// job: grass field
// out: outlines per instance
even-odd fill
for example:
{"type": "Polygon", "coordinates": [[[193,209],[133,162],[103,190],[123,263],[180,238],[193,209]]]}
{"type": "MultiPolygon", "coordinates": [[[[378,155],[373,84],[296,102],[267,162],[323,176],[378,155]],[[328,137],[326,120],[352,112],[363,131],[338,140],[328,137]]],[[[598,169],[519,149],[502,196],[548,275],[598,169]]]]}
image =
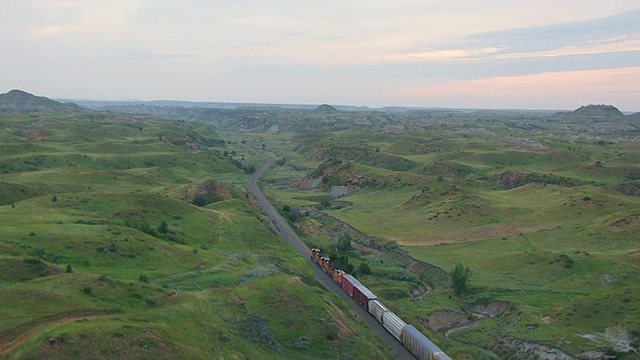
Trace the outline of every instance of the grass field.
{"type": "MultiPolygon", "coordinates": [[[[269,197],[278,205],[314,206],[323,212],[382,243],[393,240],[412,257],[450,272],[458,262],[472,269],[469,292],[458,299],[449,288],[435,287],[420,297],[412,295],[431,286],[429,278],[421,278],[400,258],[395,258],[365,244],[351,241],[353,249],[335,255],[348,257],[357,270],[360,263],[368,263],[374,273],[358,275],[393,310],[425,332],[455,358],[490,358],[516,356],[514,348],[504,347],[505,339],[515,339],[535,359],[535,345],[561,350],[574,356],[587,351],[598,351],[633,360],[638,354],[612,342],[588,340],[585,336],[603,334],[609,329],[623,329],[633,349],[640,344],[640,317],[638,296],[640,279],[640,199],[637,191],[640,168],[637,144],[623,140],[607,141],[577,136],[569,131],[531,131],[495,125],[480,131],[429,130],[394,134],[354,127],[323,133],[318,131],[307,134],[243,134],[246,140],[265,142],[265,151],[287,159],[289,164],[272,169],[264,183],[269,197]],[[471,320],[471,325],[446,337],[431,330],[430,324],[436,313],[442,311],[471,320]],[[512,308],[500,316],[476,321],[479,305],[506,303],[512,308]],[[369,159],[370,151],[384,159],[386,155],[401,156],[416,166],[399,170],[369,159]],[[350,194],[333,202],[349,202],[327,208],[319,202],[333,186],[348,186],[350,194]],[[317,184],[316,188],[304,189],[300,184],[317,184]]],[[[349,233],[332,232],[311,213],[297,224],[307,243],[334,250],[349,233]]],[[[634,137],[626,133],[618,138],[634,137]]]]}
{"type": "Polygon", "coordinates": [[[320,286],[304,261],[266,228],[262,216],[239,185],[245,184],[249,177],[237,167],[243,161],[259,161],[256,157],[226,156],[223,151],[237,150],[206,124],[171,122],[146,117],[110,114],[79,114],[73,115],[33,114],[0,117],[0,226],[2,233],[0,240],[0,358],[23,358],[220,359],[389,358],[390,352],[382,340],[371,334],[366,325],[349,315],[349,305],[320,286]],[[182,196],[184,188],[209,179],[227,181],[232,197],[198,208],[182,196]]]}

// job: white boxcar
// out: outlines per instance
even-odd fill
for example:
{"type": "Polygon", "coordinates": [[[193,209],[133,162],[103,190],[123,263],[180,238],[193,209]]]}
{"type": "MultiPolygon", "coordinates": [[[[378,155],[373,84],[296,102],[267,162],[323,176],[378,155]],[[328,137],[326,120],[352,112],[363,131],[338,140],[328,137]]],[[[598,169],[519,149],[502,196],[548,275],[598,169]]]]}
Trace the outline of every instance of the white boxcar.
{"type": "Polygon", "coordinates": [[[383,314],[382,319],[382,324],[396,339],[401,340],[401,335],[402,331],[406,324],[403,320],[391,311],[388,311],[383,314]]]}
{"type": "Polygon", "coordinates": [[[374,316],[378,322],[382,323],[382,319],[383,315],[385,312],[389,312],[389,309],[385,306],[378,300],[373,300],[368,303],[368,312],[374,316]]]}
{"type": "Polygon", "coordinates": [[[406,325],[402,332],[401,339],[402,344],[419,360],[451,360],[451,358],[447,355],[417,329],[411,325],[406,325]]]}

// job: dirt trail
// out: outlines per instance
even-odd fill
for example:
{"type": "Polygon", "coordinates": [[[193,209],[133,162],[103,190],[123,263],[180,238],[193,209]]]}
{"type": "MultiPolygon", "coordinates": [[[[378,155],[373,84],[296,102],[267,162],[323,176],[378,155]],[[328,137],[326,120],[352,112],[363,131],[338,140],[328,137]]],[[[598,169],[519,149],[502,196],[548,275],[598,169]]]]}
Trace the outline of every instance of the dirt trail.
{"type": "Polygon", "coordinates": [[[449,337],[449,336],[454,334],[455,333],[478,325],[482,323],[484,320],[480,321],[479,321],[469,324],[468,324],[450,329],[444,333],[445,337],[449,337]]]}
{"type": "Polygon", "coordinates": [[[90,316],[74,316],[63,317],[59,320],[51,322],[46,323],[42,325],[31,328],[16,338],[5,343],[0,343],[0,356],[6,355],[44,331],[55,326],[63,325],[72,322],[80,320],[88,320],[93,319],[99,317],[94,315],[90,316]]]}
{"type": "Polygon", "coordinates": [[[168,350],[169,349],[167,345],[163,343],[161,339],[150,331],[148,330],[143,330],[144,335],[154,340],[158,346],[164,350],[168,350]]]}

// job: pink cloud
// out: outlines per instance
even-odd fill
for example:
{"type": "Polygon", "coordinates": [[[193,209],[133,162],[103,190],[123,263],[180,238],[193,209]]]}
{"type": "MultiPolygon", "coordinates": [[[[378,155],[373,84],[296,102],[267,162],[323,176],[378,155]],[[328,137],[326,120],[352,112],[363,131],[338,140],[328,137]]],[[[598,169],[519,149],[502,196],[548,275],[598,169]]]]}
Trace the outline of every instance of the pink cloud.
{"type": "Polygon", "coordinates": [[[640,110],[640,85],[640,67],[627,67],[625,68],[579,71],[552,72],[539,74],[515,76],[505,76],[471,80],[458,80],[408,87],[391,96],[396,100],[403,99],[431,106],[478,108],[532,108],[555,109],[570,109],[589,103],[607,103],[629,111],[640,110]]]}

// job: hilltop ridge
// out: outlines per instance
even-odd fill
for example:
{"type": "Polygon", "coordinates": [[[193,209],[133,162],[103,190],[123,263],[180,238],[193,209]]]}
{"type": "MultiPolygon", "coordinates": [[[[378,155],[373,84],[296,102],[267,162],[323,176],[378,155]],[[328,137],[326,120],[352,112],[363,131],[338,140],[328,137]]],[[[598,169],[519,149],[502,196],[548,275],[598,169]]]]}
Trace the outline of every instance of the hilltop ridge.
{"type": "Polygon", "coordinates": [[[334,107],[330,105],[326,104],[322,104],[315,108],[313,111],[315,113],[333,114],[338,112],[338,110],[334,107]]]}
{"type": "Polygon", "coordinates": [[[14,89],[4,94],[0,94],[0,111],[3,112],[79,112],[83,109],[75,103],[61,103],[42,96],[37,96],[21,90],[14,89]]]}
{"type": "Polygon", "coordinates": [[[612,105],[600,104],[590,104],[588,105],[579,107],[579,108],[571,112],[556,112],[553,116],[560,117],[597,117],[595,118],[623,117],[625,116],[618,108],[612,105]]]}

